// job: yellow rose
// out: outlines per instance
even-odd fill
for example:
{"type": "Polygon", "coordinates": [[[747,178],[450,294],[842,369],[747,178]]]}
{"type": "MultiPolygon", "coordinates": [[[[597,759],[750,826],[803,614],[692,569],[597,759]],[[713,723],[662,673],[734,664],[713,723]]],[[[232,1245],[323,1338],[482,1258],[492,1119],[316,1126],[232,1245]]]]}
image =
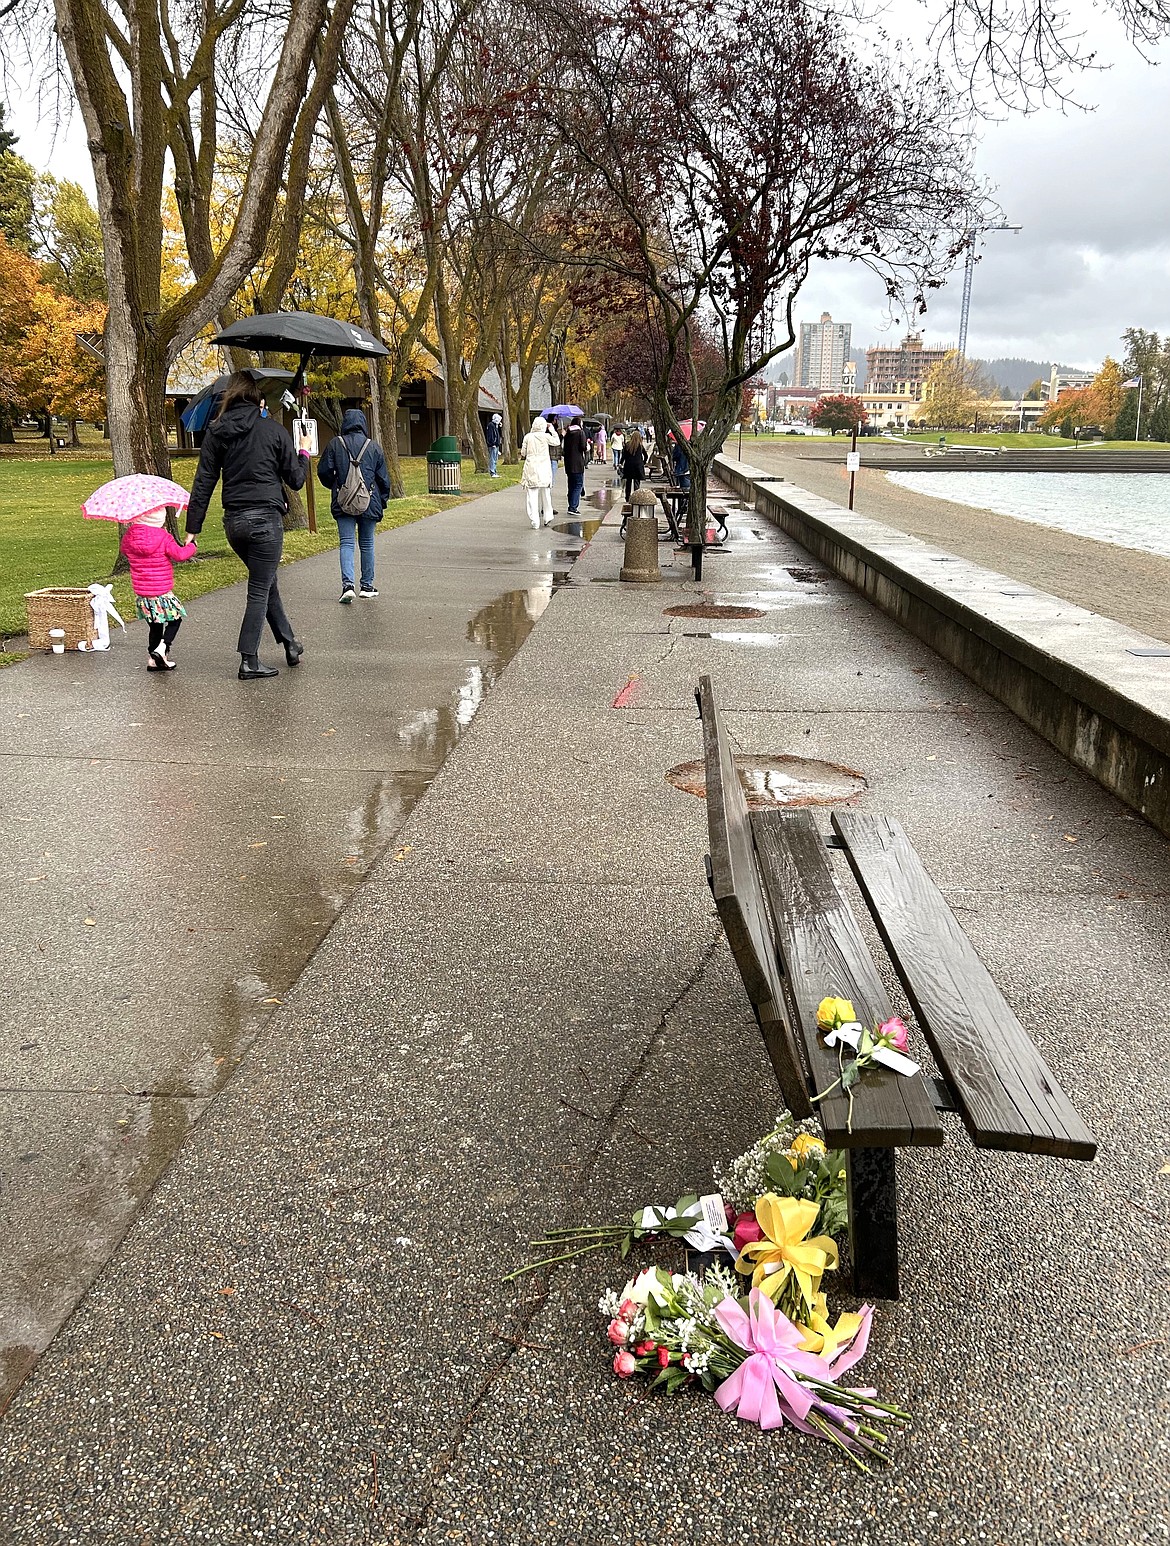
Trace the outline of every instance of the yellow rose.
{"type": "Polygon", "coordinates": [[[820,1139],[812,1134],[797,1134],[791,1145],[791,1151],[799,1159],[803,1159],[812,1154],[825,1152],[825,1143],[820,1139]]]}
{"type": "Polygon", "coordinates": [[[817,1011],[817,1025],[825,1029],[834,1029],[842,1024],[855,1021],[856,1015],[851,1001],[833,997],[826,997],[819,1003],[817,1011]]]}

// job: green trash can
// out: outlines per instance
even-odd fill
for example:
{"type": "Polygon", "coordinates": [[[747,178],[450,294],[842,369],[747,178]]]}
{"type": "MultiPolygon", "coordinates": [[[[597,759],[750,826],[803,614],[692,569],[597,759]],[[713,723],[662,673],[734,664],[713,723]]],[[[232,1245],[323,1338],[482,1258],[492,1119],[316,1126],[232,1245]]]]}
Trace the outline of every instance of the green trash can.
{"type": "Polygon", "coordinates": [[[459,494],[461,490],[461,454],[456,436],[442,436],[435,441],[426,456],[427,466],[428,492],[435,494],[459,494]]]}

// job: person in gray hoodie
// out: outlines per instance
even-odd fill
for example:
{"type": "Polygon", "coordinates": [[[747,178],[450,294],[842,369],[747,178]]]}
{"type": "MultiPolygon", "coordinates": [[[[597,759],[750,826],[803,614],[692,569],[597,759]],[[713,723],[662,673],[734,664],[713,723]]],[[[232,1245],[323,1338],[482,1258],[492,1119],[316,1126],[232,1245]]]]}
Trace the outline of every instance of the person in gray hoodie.
{"type": "Polygon", "coordinates": [[[317,474],[320,482],[331,491],[331,512],[338,525],[342,589],[340,604],[350,605],[355,595],[355,544],[360,552],[360,595],[362,599],[375,599],[379,594],[375,584],[374,535],[391,492],[387,466],[382,448],[369,437],[366,418],[360,410],[351,409],[344,412],[340,433],[329,441],[318,463],[317,474]],[[356,515],[348,513],[339,505],[339,493],[356,461],[370,498],[366,510],[356,515]]]}

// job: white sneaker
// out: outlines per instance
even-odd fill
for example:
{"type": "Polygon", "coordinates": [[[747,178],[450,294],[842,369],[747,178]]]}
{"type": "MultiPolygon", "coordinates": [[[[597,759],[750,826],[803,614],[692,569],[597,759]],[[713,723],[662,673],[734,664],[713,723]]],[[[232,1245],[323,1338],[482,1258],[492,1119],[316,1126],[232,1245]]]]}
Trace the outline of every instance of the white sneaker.
{"type": "Polygon", "coordinates": [[[339,599],[340,604],[347,605],[351,604],[355,595],[354,587],[350,586],[345,586],[339,599]]]}
{"type": "Polygon", "coordinates": [[[376,599],[380,593],[376,587],[361,587],[359,594],[362,599],[376,599]]]}

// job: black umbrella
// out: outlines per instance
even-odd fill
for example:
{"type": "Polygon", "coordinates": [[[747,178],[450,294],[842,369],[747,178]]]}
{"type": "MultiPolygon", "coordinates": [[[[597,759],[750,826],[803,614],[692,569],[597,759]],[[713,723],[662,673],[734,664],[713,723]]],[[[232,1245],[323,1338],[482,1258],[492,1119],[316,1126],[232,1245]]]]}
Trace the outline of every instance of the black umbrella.
{"type": "Polygon", "coordinates": [[[384,356],[390,352],[372,334],[353,324],[317,314],[297,312],[278,312],[241,318],[224,329],[212,340],[216,344],[261,351],[297,353],[304,358],[314,355],[335,356],[339,355],[384,356]]]}

